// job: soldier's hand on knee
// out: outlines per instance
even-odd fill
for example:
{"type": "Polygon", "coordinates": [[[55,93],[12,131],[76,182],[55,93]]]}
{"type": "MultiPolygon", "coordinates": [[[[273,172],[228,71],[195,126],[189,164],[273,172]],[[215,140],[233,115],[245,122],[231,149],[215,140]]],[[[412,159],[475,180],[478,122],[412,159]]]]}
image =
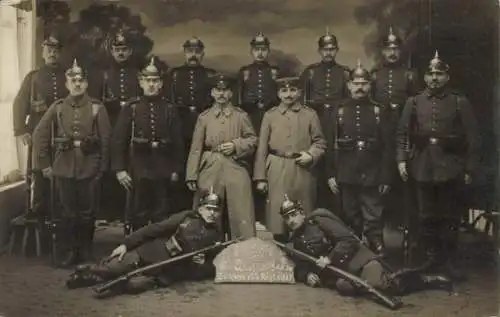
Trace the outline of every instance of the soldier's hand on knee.
{"type": "Polygon", "coordinates": [[[123,186],[128,189],[131,189],[132,187],[132,180],[130,176],[127,171],[120,171],[116,173],[116,177],[119,183],[123,186]]]}
{"type": "Polygon", "coordinates": [[[204,253],[200,253],[198,254],[194,256],[193,255],[192,262],[196,264],[201,265],[205,263],[205,255],[204,253]]]}
{"type": "Polygon", "coordinates": [[[28,146],[31,145],[32,140],[31,135],[30,133],[26,133],[20,136],[23,144],[28,146]]]}
{"type": "Polygon", "coordinates": [[[263,194],[266,194],[268,190],[268,186],[267,182],[262,181],[258,181],[260,182],[257,182],[256,189],[263,194]]]}
{"type": "Polygon", "coordinates": [[[315,273],[308,273],[306,279],[306,284],[311,287],[316,287],[320,285],[320,280],[319,276],[315,273]]]}
{"type": "Polygon", "coordinates": [[[53,177],[52,176],[52,168],[50,167],[48,167],[42,170],[42,172],[43,176],[47,178],[53,177]]]}
{"type": "Polygon", "coordinates": [[[127,251],[127,247],[123,244],[121,244],[121,245],[114,249],[111,254],[110,257],[111,258],[118,257],[118,261],[122,261],[124,256],[125,255],[127,251]]]}
{"type": "Polygon", "coordinates": [[[177,182],[179,180],[179,176],[178,173],[175,172],[171,174],[171,178],[170,178],[172,182],[177,182]]]}
{"type": "Polygon", "coordinates": [[[330,189],[334,194],[338,194],[339,192],[339,187],[337,183],[335,177],[334,179],[333,177],[328,179],[328,185],[330,189]]]}
{"type": "Polygon", "coordinates": [[[196,181],[188,181],[186,184],[189,190],[194,191],[198,190],[197,189],[197,186],[196,181]]]}
{"type": "Polygon", "coordinates": [[[408,179],[407,165],[406,162],[400,162],[399,164],[398,162],[398,167],[399,173],[403,181],[407,181],[408,179]]]}
{"type": "Polygon", "coordinates": [[[379,185],[379,190],[380,194],[384,195],[385,194],[390,190],[390,186],[388,185],[379,185]]]}
{"type": "Polygon", "coordinates": [[[320,256],[316,261],[316,265],[322,269],[326,267],[326,266],[331,264],[331,262],[329,258],[325,256],[320,256]]]}

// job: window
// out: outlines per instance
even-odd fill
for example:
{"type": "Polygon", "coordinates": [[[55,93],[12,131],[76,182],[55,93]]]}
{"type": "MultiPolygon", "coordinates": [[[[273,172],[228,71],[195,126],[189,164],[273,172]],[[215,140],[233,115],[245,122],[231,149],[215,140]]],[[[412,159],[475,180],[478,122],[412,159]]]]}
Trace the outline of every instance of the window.
{"type": "Polygon", "coordinates": [[[21,82],[24,77],[32,68],[32,30],[33,20],[31,12],[22,11],[11,6],[0,6],[0,47],[2,47],[2,52],[0,55],[0,135],[2,139],[0,142],[0,181],[8,174],[17,169],[25,170],[27,149],[19,143],[14,136],[13,132],[12,113],[12,102],[19,88],[21,82]]]}

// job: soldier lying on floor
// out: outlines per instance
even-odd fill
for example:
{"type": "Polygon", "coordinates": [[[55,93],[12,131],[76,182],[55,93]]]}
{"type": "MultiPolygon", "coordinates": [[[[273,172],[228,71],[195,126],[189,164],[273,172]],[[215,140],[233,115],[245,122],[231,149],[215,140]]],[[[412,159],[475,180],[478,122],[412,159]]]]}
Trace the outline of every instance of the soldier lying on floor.
{"type": "Polygon", "coordinates": [[[294,249],[319,259],[314,263],[296,261],[295,279],[312,287],[322,286],[336,288],[340,294],[349,296],[360,295],[364,292],[345,279],[337,278],[323,269],[328,265],[332,265],[347,272],[358,276],[377,289],[396,295],[401,295],[420,290],[434,288],[451,288],[451,282],[448,277],[440,275],[428,275],[416,269],[405,269],[394,272],[384,263],[382,263],[378,256],[356,237],[352,231],[333,213],[325,209],[317,209],[308,216],[305,215],[300,203],[292,200],[285,196],[280,212],[287,226],[291,232],[290,241],[294,249]]]}
{"type": "MultiPolygon", "coordinates": [[[[221,237],[220,231],[217,224],[221,213],[221,198],[211,191],[204,194],[200,200],[200,205],[196,211],[188,210],[175,214],[164,221],[148,225],[127,236],[122,244],[112,251],[111,255],[103,260],[98,264],[84,264],[77,266],[66,283],[70,289],[90,286],[109,281],[139,268],[217,244],[221,237]]],[[[174,282],[187,279],[201,279],[215,276],[215,269],[212,263],[215,254],[208,252],[206,254],[200,253],[192,257],[169,264],[163,269],[149,271],[141,275],[130,278],[117,289],[112,290],[116,292],[137,293],[151,289],[170,285],[174,282]]]]}

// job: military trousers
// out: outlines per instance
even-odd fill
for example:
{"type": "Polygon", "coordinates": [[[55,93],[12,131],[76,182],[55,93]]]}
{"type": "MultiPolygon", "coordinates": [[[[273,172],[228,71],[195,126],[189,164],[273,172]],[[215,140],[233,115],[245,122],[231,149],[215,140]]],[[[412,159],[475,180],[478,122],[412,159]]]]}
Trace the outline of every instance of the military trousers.
{"type": "Polygon", "coordinates": [[[48,178],[44,177],[42,172],[38,170],[34,170],[32,175],[33,179],[33,198],[32,196],[33,205],[32,207],[35,214],[41,217],[50,217],[49,212],[50,199],[51,195],[50,188],[50,181],[48,178]]]}
{"type": "Polygon", "coordinates": [[[466,207],[462,204],[461,195],[464,184],[462,180],[451,180],[446,182],[417,182],[416,187],[416,193],[418,205],[419,230],[420,244],[426,251],[446,258],[446,253],[449,255],[456,251],[459,225],[466,207]]]}
{"type": "Polygon", "coordinates": [[[146,225],[150,222],[159,222],[165,219],[171,215],[172,193],[173,188],[169,179],[162,178],[160,179],[155,179],[141,178],[134,181],[134,202],[133,213],[131,216],[132,224],[135,230],[146,225]]]}
{"type": "Polygon", "coordinates": [[[116,178],[116,173],[113,171],[105,172],[102,178],[102,185],[100,189],[100,202],[99,219],[105,219],[111,221],[119,219],[122,219],[124,209],[125,211],[126,192],[124,188],[118,181],[116,178]]]}
{"type": "Polygon", "coordinates": [[[342,183],[340,187],[343,215],[347,223],[354,231],[358,236],[365,235],[368,239],[373,238],[381,239],[383,227],[382,216],[384,208],[382,197],[377,186],[366,186],[342,183]]]}

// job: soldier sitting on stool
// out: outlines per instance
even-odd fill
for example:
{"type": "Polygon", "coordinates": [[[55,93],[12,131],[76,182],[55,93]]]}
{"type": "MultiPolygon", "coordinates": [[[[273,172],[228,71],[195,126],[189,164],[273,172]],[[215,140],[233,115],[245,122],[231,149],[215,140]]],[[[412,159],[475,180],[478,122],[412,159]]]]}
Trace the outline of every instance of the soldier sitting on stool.
{"type": "Polygon", "coordinates": [[[397,272],[392,272],[379,261],[377,255],[364,245],[338,217],[326,209],[317,209],[308,216],[306,216],[300,204],[285,197],[280,212],[287,226],[291,232],[290,241],[295,249],[317,258],[316,265],[310,263],[296,262],[296,279],[312,287],[323,286],[335,287],[341,294],[348,295],[360,294],[359,290],[348,281],[341,278],[336,279],[333,275],[328,277],[322,269],[331,264],[352,274],[358,275],[374,287],[392,293],[400,295],[427,288],[441,288],[451,286],[450,281],[447,277],[439,275],[425,275],[415,270],[401,270],[397,272]]]}
{"type": "MultiPolygon", "coordinates": [[[[167,260],[174,257],[210,246],[218,242],[221,235],[217,223],[221,214],[221,198],[211,191],[203,194],[197,211],[189,210],[174,214],[169,218],[161,222],[151,224],[140,229],[127,236],[122,244],[112,251],[111,255],[103,260],[98,264],[86,264],[78,266],[67,282],[67,287],[71,289],[90,286],[106,281],[111,280],[136,269],[151,264],[167,260]]],[[[154,270],[130,279],[123,287],[122,291],[135,293],[161,286],[167,286],[176,281],[189,278],[200,279],[214,275],[215,271],[211,261],[214,255],[201,253],[190,258],[171,264],[164,269],[154,270]]]]}

